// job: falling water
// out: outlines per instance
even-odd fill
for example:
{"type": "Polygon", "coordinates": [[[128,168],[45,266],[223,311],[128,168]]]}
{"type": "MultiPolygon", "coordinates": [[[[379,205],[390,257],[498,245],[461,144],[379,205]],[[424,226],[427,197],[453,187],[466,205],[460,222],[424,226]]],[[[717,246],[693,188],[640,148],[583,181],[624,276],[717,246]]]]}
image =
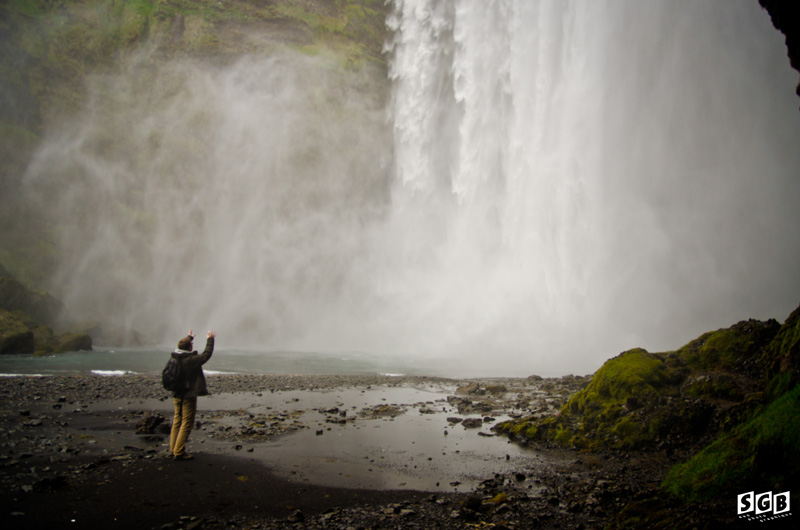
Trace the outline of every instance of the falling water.
{"type": "Polygon", "coordinates": [[[64,260],[54,287],[71,309],[119,321],[169,342],[188,326],[216,328],[227,344],[265,349],[354,350],[409,359],[434,358],[500,375],[587,373],[623,349],[640,346],[654,351],[678,347],[699,334],[750,317],[784,317],[798,304],[800,245],[794,233],[800,222],[800,117],[783,40],[754,0],[702,2],[581,2],[396,0],[388,19],[391,95],[384,99],[369,73],[343,72],[323,59],[284,54],[244,58],[225,67],[178,61],[159,64],[131,61],[117,72],[89,78],[92,100],[74,120],[52,128],[28,176],[29,187],[58,220],[64,260]]]}

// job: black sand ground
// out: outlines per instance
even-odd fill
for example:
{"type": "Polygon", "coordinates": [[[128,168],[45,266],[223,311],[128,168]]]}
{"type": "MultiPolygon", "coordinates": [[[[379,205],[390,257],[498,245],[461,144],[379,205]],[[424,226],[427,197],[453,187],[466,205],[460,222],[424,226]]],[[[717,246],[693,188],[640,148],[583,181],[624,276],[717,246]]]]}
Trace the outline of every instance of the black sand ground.
{"type": "MultiPolygon", "coordinates": [[[[522,469],[489,475],[471,491],[438,492],[405,490],[395,491],[326,487],[280,477],[239,443],[237,436],[224,436],[227,432],[212,429],[206,433],[211,443],[202,445],[194,433],[188,448],[196,454],[192,461],[175,461],[164,456],[164,432],[148,437],[132,433],[148,413],[138,409],[134,399],[167,400],[155,376],[98,377],[90,376],[0,378],[0,520],[2,528],[241,529],[268,529],[475,528],[603,528],[632,500],[652,495],[673,461],[661,454],[586,454],[541,447],[543,465],[535,470],[522,469]]],[[[301,376],[220,376],[213,379],[215,393],[251,393],[254,397],[273,390],[302,390],[319,393],[322,389],[425,384],[444,380],[419,378],[301,376]]],[[[554,410],[583,382],[566,378],[547,381],[521,379],[505,380],[516,403],[495,399],[492,406],[520,407],[519,396],[535,396],[525,406],[531,410],[554,410]]],[[[720,521],[716,514],[675,511],[675,527],[703,527],[720,521]]],[[[268,444],[283,434],[287,421],[255,437],[258,443],[268,444]]],[[[458,398],[460,407],[486,407],[490,399],[477,395],[458,398]]],[[[723,522],[734,520],[722,506],[723,522]]],[[[247,423],[247,411],[240,411],[242,424],[247,423]]],[[[444,381],[456,387],[461,381],[444,381]]],[[[498,384],[487,380],[482,385],[498,384]]]]}
{"type": "Polygon", "coordinates": [[[38,486],[31,492],[4,492],[0,498],[0,512],[4,517],[3,528],[158,528],[171,523],[177,528],[190,526],[193,522],[202,521],[200,527],[225,526],[232,522],[238,527],[247,527],[256,521],[298,519],[298,509],[304,518],[312,519],[334,508],[382,505],[407,501],[418,501],[427,495],[415,492],[398,492],[351,490],[293,484],[272,475],[256,461],[243,457],[201,454],[191,461],[177,461],[162,459],[123,461],[98,461],[92,470],[76,478],[67,478],[38,486]]]}

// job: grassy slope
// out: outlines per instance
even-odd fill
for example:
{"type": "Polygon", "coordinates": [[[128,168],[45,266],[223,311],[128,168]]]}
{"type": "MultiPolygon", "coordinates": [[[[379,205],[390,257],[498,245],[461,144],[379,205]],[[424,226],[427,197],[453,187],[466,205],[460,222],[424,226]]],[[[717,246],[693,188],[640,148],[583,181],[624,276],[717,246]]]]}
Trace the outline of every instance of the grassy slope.
{"type": "Polygon", "coordinates": [[[745,321],[729,328],[707,333],[674,352],[652,354],[640,349],[631,350],[607,361],[593,377],[589,385],[571,398],[557,416],[540,419],[531,418],[503,424],[498,430],[509,435],[559,444],[585,450],[612,449],[653,449],[666,440],[705,442],[688,460],[672,468],[661,487],[671,500],[663,496],[632,501],[611,526],[618,528],[670,528],[686,503],[701,511],[703,504],[749,490],[786,491],[800,479],[800,463],[796,457],[800,448],[800,384],[800,311],[798,307],[781,327],[775,322],[745,321]]]}
{"type": "Polygon", "coordinates": [[[764,376],[763,394],[759,406],[739,423],[722,433],[710,444],[688,461],[673,468],[664,482],[664,489],[686,500],[706,500],[725,492],[735,491],[743,487],[769,489],[781,491],[800,480],[800,462],[796,457],[800,448],[800,423],[796,422],[800,414],[800,372],[798,366],[800,347],[800,307],[789,317],[769,345],[763,349],[760,360],[764,376]]]}
{"type": "Polygon", "coordinates": [[[800,385],[792,390],[787,392],[729,433],[724,433],[688,461],[673,468],[665,480],[663,486],[665,490],[689,501],[706,500],[731,492],[753,490],[785,491],[800,478],[800,464],[796,458],[800,447],[800,424],[794,419],[800,417],[800,385]]]}
{"type": "Polygon", "coordinates": [[[761,322],[750,320],[728,328],[705,334],[675,352],[651,353],[639,348],[627,351],[607,361],[596,373],[587,387],[571,397],[557,416],[543,419],[530,418],[501,425],[499,431],[512,435],[556,443],[580,449],[634,449],[651,447],[657,442],[682,437],[689,442],[711,429],[710,418],[715,409],[724,410],[723,421],[736,418],[751,407],[763,385],[755,373],[763,369],[764,361],[758,359],[760,352],[772,339],[780,328],[775,321],[761,322]]]}

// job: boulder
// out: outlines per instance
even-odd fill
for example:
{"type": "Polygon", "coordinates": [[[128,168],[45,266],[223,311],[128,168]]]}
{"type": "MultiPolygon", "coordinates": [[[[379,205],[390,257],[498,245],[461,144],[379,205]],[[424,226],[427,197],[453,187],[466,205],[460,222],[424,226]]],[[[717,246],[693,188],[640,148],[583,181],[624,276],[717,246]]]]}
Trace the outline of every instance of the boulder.
{"type": "Polygon", "coordinates": [[[465,385],[459,386],[456,390],[456,394],[466,395],[475,394],[481,394],[483,393],[479,383],[473,382],[465,385]]]}
{"type": "Polygon", "coordinates": [[[17,315],[0,308],[0,354],[29,353],[33,353],[35,349],[34,332],[26,323],[24,319],[17,315]]]}
{"type": "Polygon", "coordinates": [[[155,434],[157,428],[165,422],[164,416],[158,413],[148,413],[137,423],[135,433],[138,434],[155,434]]]}
{"type": "Polygon", "coordinates": [[[39,293],[31,291],[15,279],[8,277],[0,277],[0,308],[10,311],[22,311],[38,322],[50,326],[54,326],[63,309],[62,303],[47,293],[39,293]]]}
{"type": "Polygon", "coordinates": [[[495,385],[486,385],[486,391],[491,394],[504,394],[508,392],[508,390],[506,386],[502,384],[495,385]]]}
{"type": "Polygon", "coordinates": [[[55,353],[59,353],[71,351],[92,350],[92,339],[90,335],[83,333],[79,333],[67,332],[57,337],[57,344],[53,351],[55,353]]]}
{"type": "Polygon", "coordinates": [[[483,420],[480,418],[468,418],[463,420],[461,424],[465,429],[480,428],[483,424],[483,420]]]}
{"type": "Polygon", "coordinates": [[[38,324],[34,324],[32,327],[34,338],[35,349],[34,353],[39,354],[48,354],[53,352],[58,343],[57,338],[52,329],[46,326],[38,324]]]}

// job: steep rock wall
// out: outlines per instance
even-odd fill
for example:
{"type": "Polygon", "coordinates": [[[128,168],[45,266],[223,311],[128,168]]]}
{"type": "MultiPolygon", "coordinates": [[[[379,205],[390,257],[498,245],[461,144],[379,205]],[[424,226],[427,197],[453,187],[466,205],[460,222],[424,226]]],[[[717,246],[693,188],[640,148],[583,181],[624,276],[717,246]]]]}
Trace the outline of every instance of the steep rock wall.
{"type": "MultiPolygon", "coordinates": [[[[775,27],[785,35],[788,55],[791,66],[796,70],[800,71],[800,4],[793,0],[759,0],[760,5],[768,12],[775,27]]],[[[800,97],[800,82],[796,91],[800,97]]]]}

